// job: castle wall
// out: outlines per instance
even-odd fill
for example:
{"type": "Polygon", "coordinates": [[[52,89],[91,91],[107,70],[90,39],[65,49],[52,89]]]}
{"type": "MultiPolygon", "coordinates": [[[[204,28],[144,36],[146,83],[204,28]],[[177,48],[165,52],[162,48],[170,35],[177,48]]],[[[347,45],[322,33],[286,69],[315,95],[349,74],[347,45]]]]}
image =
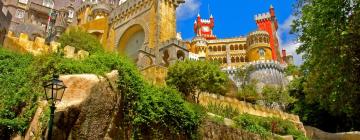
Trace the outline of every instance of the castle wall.
{"type": "Polygon", "coordinates": [[[286,113],[279,110],[267,108],[262,106],[255,105],[248,103],[240,101],[236,99],[219,95],[205,93],[201,93],[200,96],[200,104],[206,106],[209,104],[220,104],[226,106],[228,105],[232,107],[241,113],[245,113],[257,116],[264,117],[276,117],[293,122],[302,132],[306,133],[303,125],[299,118],[299,116],[291,114],[286,113]]]}

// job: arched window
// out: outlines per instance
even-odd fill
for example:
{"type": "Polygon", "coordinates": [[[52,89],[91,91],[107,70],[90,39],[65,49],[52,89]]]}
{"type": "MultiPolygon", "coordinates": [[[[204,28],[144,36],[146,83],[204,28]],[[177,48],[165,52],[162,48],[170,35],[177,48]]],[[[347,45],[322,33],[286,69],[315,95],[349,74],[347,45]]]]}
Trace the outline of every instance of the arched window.
{"type": "Polygon", "coordinates": [[[243,57],[241,57],[241,62],[245,62],[245,58],[243,57]]]}
{"type": "Polygon", "coordinates": [[[214,51],[216,52],[217,51],[217,47],[216,46],[212,46],[214,47],[213,50],[214,51]]]}
{"type": "Polygon", "coordinates": [[[236,61],[237,63],[241,61],[240,60],[239,57],[236,57],[236,61]]]}
{"type": "Polygon", "coordinates": [[[222,47],[222,51],[226,51],[226,46],[224,44],[222,47]]]}
{"type": "Polygon", "coordinates": [[[218,51],[221,51],[221,46],[217,46],[218,51]]]}
{"type": "Polygon", "coordinates": [[[263,38],[261,37],[259,37],[259,43],[263,43],[263,38]]]}
{"type": "Polygon", "coordinates": [[[232,44],[230,47],[230,50],[234,50],[234,46],[232,44]]]}
{"type": "Polygon", "coordinates": [[[239,50],[237,43],[235,46],[235,50],[239,50]]]}
{"type": "Polygon", "coordinates": [[[223,58],[223,63],[227,63],[227,59],[225,58],[223,58]]]}
{"type": "Polygon", "coordinates": [[[235,63],[235,58],[233,57],[231,57],[231,63],[235,63]]]}
{"type": "Polygon", "coordinates": [[[212,47],[211,46],[207,49],[211,52],[212,51],[212,47]]]}

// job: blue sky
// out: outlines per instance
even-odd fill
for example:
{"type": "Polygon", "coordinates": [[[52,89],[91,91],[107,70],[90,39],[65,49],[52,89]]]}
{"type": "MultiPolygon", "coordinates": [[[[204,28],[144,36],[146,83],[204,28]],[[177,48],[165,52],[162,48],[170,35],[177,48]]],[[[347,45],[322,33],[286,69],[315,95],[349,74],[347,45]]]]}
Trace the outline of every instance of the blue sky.
{"type": "Polygon", "coordinates": [[[246,36],[248,33],[258,29],[254,20],[254,15],[261,13],[268,12],[269,8],[272,3],[275,9],[275,13],[279,23],[279,28],[278,33],[280,40],[280,44],[281,48],[285,48],[289,54],[294,55],[295,63],[298,65],[302,63],[301,57],[294,52],[299,45],[299,43],[296,43],[296,39],[294,35],[289,34],[291,22],[295,18],[291,15],[293,14],[293,6],[296,0],[186,0],[185,4],[180,6],[177,11],[177,30],[182,33],[183,39],[188,40],[192,39],[194,36],[193,27],[194,21],[199,12],[202,18],[209,18],[209,9],[215,20],[214,34],[219,38],[236,37],[241,35],[246,36]]]}

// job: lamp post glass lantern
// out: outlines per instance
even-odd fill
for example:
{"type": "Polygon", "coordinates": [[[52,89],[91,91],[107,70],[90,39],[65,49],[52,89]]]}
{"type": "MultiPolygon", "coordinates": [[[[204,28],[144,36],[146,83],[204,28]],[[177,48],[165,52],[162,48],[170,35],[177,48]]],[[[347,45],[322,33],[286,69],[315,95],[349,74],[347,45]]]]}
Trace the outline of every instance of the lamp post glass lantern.
{"type": "Polygon", "coordinates": [[[61,80],[57,79],[60,77],[58,75],[54,75],[52,80],[48,81],[44,86],[45,94],[47,100],[52,101],[55,103],[58,101],[61,101],[62,98],[65,90],[66,88],[65,84],[61,80]]]}
{"type": "Polygon", "coordinates": [[[50,109],[50,115],[49,126],[47,136],[48,136],[47,140],[51,140],[52,135],[52,131],[53,121],[55,109],[56,109],[55,104],[57,101],[61,101],[62,98],[66,88],[67,88],[63,82],[64,81],[59,80],[59,76],[58,75],[54,75],[52,79],[45,83],[44,86],[45,96],[47,100],[51,102],[50,109]]]}

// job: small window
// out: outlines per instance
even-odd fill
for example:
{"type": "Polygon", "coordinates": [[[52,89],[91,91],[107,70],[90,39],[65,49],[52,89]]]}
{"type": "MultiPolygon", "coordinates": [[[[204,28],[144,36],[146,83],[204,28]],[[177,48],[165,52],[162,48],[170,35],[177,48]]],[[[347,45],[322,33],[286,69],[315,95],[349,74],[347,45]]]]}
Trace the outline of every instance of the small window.
{"type": "Polygon", "coordinates": [[[51,8],[54,8],[54,1],[52,0],[43,0],[43,6],[51,8]]]}
{"type": "Polygon", "coordinates": [[[21,9],[17,9],[16,12],[15,16],[17,17],[15,18],[20,18],[20,19],[24,18],[25,12],[25,11],[21,9]]]}
{"type": "Polygon", "coordinates": [[[18,2],[23,4],[27,4],[28,2],[28,0],[19,0],[18,2]]]}
{"type": "Polygon", "coordinates": [[[68,12],[68,18],[73,18],[74,14],[74,10],[70,9],[68,12]]]}

